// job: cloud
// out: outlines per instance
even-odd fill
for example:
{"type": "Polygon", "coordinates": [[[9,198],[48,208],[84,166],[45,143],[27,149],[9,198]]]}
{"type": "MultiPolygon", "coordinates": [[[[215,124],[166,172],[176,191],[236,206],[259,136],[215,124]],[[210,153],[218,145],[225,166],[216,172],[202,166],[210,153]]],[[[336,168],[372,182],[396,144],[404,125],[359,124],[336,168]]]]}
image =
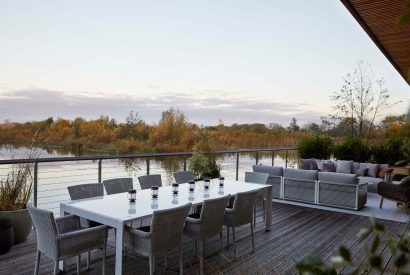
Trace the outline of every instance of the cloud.
{"type": "Polygon", "coordinates": [[[322,114],[313,110],[311,105],[298,102],[283,103],[268,99],[261,99],[246,97],[236,97],[232,94],[221,93],[218,97],[216,92],[210,96],[198,94],[170,93],[157,93],[152,96],[133,94],[111,95],[80,92],[75,93],[71,92],[32,88],[28,89],[10,91],[0,94],[0,120],[8,119],[12,121],[29,121],[43,119],[50,117],[62,117],[72,119],[76,117],[95,118],[101,115],[107,115],[120,121],[124,120],[131,110],[138,112],[143,119],[150,123],[158,121],[162,112],[170,107],[177,108],[185,113],[189,121],[200,124],[209,125],[215,125],[221,118],[226,124],[239,123],[269,123],[273,122],[288,124],[292,117],[296,117],[301,124],[310,121],[317,121],[322,114]]]}

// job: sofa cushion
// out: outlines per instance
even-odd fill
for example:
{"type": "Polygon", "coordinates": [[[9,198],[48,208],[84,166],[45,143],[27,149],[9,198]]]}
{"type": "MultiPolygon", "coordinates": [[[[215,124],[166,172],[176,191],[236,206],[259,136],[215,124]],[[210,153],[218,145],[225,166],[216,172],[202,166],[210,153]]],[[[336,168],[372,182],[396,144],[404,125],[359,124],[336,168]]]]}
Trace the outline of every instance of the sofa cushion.
{"type": "Polygon", "coordinates": [[[367,176],[368,168],[361,168],[357,169],[355,173],[357,176],[361,176],[362,177],[367,176]]]}
{"type": "Polygon", "coordinates": [[[380,165],[379,164],[365,163],[360,163],[359,167],[362,168],[368,168],[368,176],[371,177],[377,177],[377,173],[379,169],[380,165]]]}
{"type": "Polygon", "coordinates": [[[266,173],[270,175],[277,176],[283,176],[283,167],[272,166],[260,165],[253,165],[253,171],[255,172],[266,173]]]}
{"type": "Polygon", "coordinates": [[[339,160],[337,164],[336,170],[336,174],[337,173],[351,174],[352,172],[353,161],[351,161],[339,160]]]}
{"type": "Polygon", "coordinates": [[[293,179],[306,180],[310,180],[314,181],[318,179],[318,171],[312,170],[304,170],[288,168],[284,168],[283,172],[284,176],[284,177],[293,179]]]}
{"type": "Polygon", "coordinates": [[[310,170],[317,170],[315,171],[319,170],[318,166],[315,159],[311,158],[313,159],[310,159],[310,170]]]}
{"type": "Polygon", "coordinates": [[[359,178],[359,182],[364,183],[368,182],[367,188],[368,192],[375,193],[377,193],[378,185],[381,182],[383,182],[383,180],[379,178],[375,177],[371,177],[367,176],[361,177],[361,176],[357,178],[359,178]]]}
{"type": "Polygon", "coordinates": [[[358,184],[358,180],[357,175],[353,174],[340,173],[324,172],[320,172],[319,171],[318,176],[319,181],[335,183],[358,184]]]}
{"type": "Polygon", "coordinates": [[[312,160],[308,159],[300,159],[300,162],[299,169],[308,170],[310,170],[310,161],[312,160]]]}
{"type": "Polygon", "coordinates": [[[328,172],[336,172],[336,165],[335,167],[334,163],[330,162],[326,163],[323,163],[323,171],[328,172]]]}
{"type": "Polygon", "coordinates": [[[353,162],[352,169],[352,173],[355,174],[359,168],[359,163],[357,162],[353,162]]]}
{"type": "Polygon", "coordinates": [[[385,175],[385,174],[390,173],[394,172],[393,171],[393,170],[394,169],[390,168],[383,166],[384,167],[380,167],[380,168],[377,175],[378,177],[379,178],[384,179],[385,175]]]}

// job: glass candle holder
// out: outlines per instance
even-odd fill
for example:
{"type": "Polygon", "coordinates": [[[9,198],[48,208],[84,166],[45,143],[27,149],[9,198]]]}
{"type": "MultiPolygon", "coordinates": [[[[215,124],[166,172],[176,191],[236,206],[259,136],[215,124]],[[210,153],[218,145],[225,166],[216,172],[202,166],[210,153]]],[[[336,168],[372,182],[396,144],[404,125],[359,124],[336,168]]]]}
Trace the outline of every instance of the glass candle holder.
{"type": "Polygon", "coordinates": [[[188,195],[188,201],[194,201],[195,200],[195,196],[193,192],[189,192],[188,195]]]}
{"type": "Polygon", "coordinates": [[[205,189],[209,189],[210,185],[210,179],[206,178],[205,180],[204,178],[204,187],[205,189]]]}
{"type": "Polygon", "coordinates": [[[152,186],[151,189],[151,194],[153,199],[154,199],[158,198],[159,192],[159,187],[157,186],[152,186]]]}
{"type": "Polygon", "coordinates": [[[222,187],[224,186],[224,177],[219,177],[219,186],[222,187]]]}
{"type": "Polygon", "coordinates": [[[153,199],[151,203],[151,208],[154,209],[158,209],[158,200],[157,199],[153,199]]]}
{"type": "Polygon", "coordinates": [[[127,196],[130,202],[133,203],[136,201],[136,195],[137,191],[135,189],[131,189],[130,191],[129,189],[127,196]]]}
{"type": "Polygon", "coordinates": [[[173,196],[172,199],[172,204],[178,204],[178,196],[173,196]]]}
{"type": "Polygon", "coordinates": [[[177,195],[179,191],[179,184],[177,183],[173,183],[172,186],[172,193],[175,195],[177,195]]]}
{"type": "Polygon", "coordinates": [[[195,190],[195,181],[193,180],[189,180],[188,185],[189,183],[189,191],[192,192],[195,190]]]}

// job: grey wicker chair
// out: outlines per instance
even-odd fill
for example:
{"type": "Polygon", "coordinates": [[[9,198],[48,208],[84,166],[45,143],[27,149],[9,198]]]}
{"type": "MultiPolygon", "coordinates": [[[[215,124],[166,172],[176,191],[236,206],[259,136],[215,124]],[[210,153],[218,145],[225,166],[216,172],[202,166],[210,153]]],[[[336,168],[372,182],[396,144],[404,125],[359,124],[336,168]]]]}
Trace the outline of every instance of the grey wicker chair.
{"type": "Polygon", "coordinates": [[[234,259],[236,262],[236,252],[235,229],[237,227],[249,223],[251,228],[252,248],[252,254],[254,251],[254,235],[252,221],[253,212],[256,200],[259,193],[259,189],[254,191],[244,192],[236,194],[233,206],[232,208],[226,208],[225,212],[223,224],[227,227],[227,245],[229,245],[229,228],[232,228],[233,233],[234,259]]]}
{"type": "Polygon", "coordinates": [[[153,186],[156,186],[161,187],[162,185],[161,175],[159,174],[154,174],[152,175],[147,175],[138,177],[138,179],[140,183],[141,189],[149,189],[153,186]]]}
{"type": "MultiPolygon", "coordinates": [[[[268,173],[252,172],[245,172],[245,182],[267,184],[270,176],[268,173]]],[[[263,217],[263,221],[265,218],[265,202],[264,195],[265,194],[261,193],[258,195],[258,199],[262,200],[263,217]]],[[[255,205],[254,212],[254,220],[253,222],[255,227],[256,225],[256,207],[255,205]]]]}
{"type": "MultiPolygon", "coordinates": [[[[34,274],[37,275],[39,271],[39,266],[41,254],[44,254],[54,261],[54,274],[58,274],[58,261],[77,256],[77,275],[80,271],[81,253],[88,252],[92,249],[101,248],[103,252],[102,267],[102,274],[105,274],[105,266],[106,244],[108,227],[104,225],[83,229],[80,224],[80,219],[76,216],[71,215],[62,217],[55,219],[53,213],[49,211],[39,209],[28,205],[27,207],[36,229],[37,239],[37,254],[34,274]]],[[[89,268],[88,263],[86,268],[89,268]]]]}
{"type": "Polygon", "coordinates": [[[229,195],[223,197],[209,200],[205,200],[202,205],[201,212],[198,214],[193,214],[189,215],[185,222],[184,235],[194,239],[194,244],[195,256],[196,254],[196,249],[197,241],[199,244],[200,270],[200,274],[203,274],[204,266],[204,258],[205,240],[220,233],[221,250],[223,246],[222,234],[224,214],[227,205],[230,197],[229,195]]]}
{"type": "Polygon", "coordinates": [[[183,183],[187,183],[191,180],[195,180],[194,175],[192,171],[183,171],[181,172],[177,172],[173,173],[176,183],[182,184],[183,183]]]}
{"type": "Polygon", "coordinates": [[[107,195],[115,194],[120,193],[127,192],[131,189],[133,189],[133,179],[131,178],[113,178],[115,179],[104,180],[103,182],[107,195]]]}
{"type": "Polygon", "coordinates": [[[149,271],[151,275],[153,274],[155,267],[155,257],[159,254],[165,253],[165,268],[167,265],[167,254],[170,249],[179,249],[179,260],[180,274],[183,274],[182,240],[184,223],[192,204],[189,203],[172,209],[154,211],[152,219],[151,226],[147,226],[138,228],[134,228],[126,227],[124,233],[124,244],[126,248],[141,255],[149,258],[149,271]]]}

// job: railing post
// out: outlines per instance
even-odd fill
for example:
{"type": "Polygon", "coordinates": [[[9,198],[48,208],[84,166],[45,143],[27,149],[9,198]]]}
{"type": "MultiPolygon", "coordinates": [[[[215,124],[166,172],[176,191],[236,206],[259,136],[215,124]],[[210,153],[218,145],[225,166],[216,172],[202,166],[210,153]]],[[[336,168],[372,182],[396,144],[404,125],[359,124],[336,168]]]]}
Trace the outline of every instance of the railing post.
{"type": "Polygon", "coordinates": [[[33,170],[34,176],[34,180],[33,178],[34,184],[34,191],[33,189],[34,194],[33,203],[35,207],[37,207],[38,197],[38,162],[35,162],[34,167],[34,172],[33,170]]]}
{"type": "Polygon", "coordinates": [[[239,152],[237,152],[236,159],[236,181],[238,181],[239,173],[239,152]]]}
{"type": "Polygon", "coordinates": [[[275,151],[272,151],[272,166],[274,166],[274,161],[275,151]]]}
{"type": "Polygon", "coordinates": [[[286,150],[285,153],[285,166],[287,169],[288,165],[288,150],[286,150]]]}
{"type": "Polygon", "coordinates": [[[148,157],[146,160],[146,164],[147,168],[146,166],[147,174],[148,176],[150,173],[150,160],[148,157]]]}
{"type": "Polygon", "coordinates": [[[102,159],[99,159],[98,164],[98,183],[102,183],[102,159]]]}
{"type": "Polygon", "coordinates": [[[256,155],[256,165],[258,165],[259,157],[259,153],[257,150],[256,155]]]}
{"type": "Polygon", "coordinates": [[[184,158],[184,163],[183,168],[185,172],[187,168],[187,160],[185,156],[184,158]]]}

